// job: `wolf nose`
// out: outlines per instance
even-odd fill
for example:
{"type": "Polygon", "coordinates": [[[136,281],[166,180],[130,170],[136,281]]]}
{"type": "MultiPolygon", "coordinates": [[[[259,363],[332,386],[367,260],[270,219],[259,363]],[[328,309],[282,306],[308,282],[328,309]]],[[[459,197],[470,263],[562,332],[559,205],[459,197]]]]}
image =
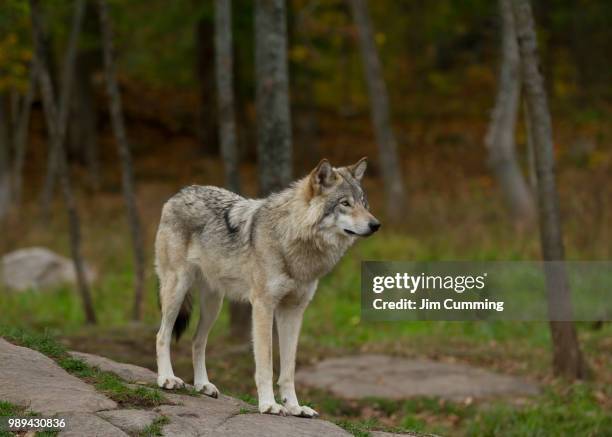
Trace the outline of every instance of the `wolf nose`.
{"type": "Polygon", "coordinates": [[[377,221],[372,221],[370,222],[369,223],[369,227],[372,233],[376,232],[380,227],[381,225],[381,223],[377,221]]]}

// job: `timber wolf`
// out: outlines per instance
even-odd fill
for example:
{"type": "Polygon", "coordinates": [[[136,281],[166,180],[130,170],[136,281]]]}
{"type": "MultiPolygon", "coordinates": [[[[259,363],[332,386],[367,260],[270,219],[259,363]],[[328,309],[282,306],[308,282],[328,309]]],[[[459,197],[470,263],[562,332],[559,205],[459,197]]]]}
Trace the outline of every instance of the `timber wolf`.
{"type": "Polygon", "coordinates": [[[304,310],[316,291],[318,279],[329,272],[357,238],[371,235],[379,229],[380,223],[368,210],[368,202],[361,183],[367,164],[365,157],[353,165],[336,168],[323,159],[311,173],[284,190],[262,199],[247,199],[222,188],[207,186],[188,186],[165,202],[155,242],[155,264],[160,286],[161,322],[156,343],[159,387],[170,389],[182,387],[184,382],[174,375],[169,354],[173,329],[177,339],[186,326],[191,308],[190,290],[199,290],[200,318],[192,346],[195,389],[213,397],[218,397],[219,391],[209,380],[205,363],[205,350],[209,332],[218,315],[224,297],[251,303],[253,347],[256,367],[255,378],[258,393],[259,411],[263,413],[312,417],[319,414],[311,408],[299,405],[294,386],[296,349],[304,310]],[[274,316],[278,327],[281,367],[278,383],[283,406],[274,401],[272,347],[274,316]]]}

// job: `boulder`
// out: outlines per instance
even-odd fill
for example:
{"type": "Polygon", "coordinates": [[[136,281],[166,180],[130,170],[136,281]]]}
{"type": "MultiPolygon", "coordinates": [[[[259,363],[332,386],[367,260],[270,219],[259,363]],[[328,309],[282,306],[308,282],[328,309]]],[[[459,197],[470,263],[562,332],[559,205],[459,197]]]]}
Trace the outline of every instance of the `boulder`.
{"type": "MultiPolygon", "coordinates": [[[[49,288],[66,283],[76,283],[76,274],[72,260],[57,254],[43,247],[32,247],[17,250],[4,255],[1,260],[0,267],[0,278],[3,285],[8,288],[20,291],[31,289],[42,289],[49,288]]],[[[92,269],[85,266],[87,279],[90,283],[96,278],[92,269]]]]}

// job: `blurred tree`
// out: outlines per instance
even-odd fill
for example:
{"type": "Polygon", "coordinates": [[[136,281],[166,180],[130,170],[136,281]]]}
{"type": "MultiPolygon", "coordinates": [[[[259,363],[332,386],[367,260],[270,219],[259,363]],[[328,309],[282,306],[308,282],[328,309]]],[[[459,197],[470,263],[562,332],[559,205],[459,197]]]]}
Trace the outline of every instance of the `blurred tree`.
{"type": "Polygon", "coordinates": [[[256,97],[258,141],[258,163],[260,186],[260,195],[265,196],[274,191],[278,191],[288,186],[292,177],[292,148],[287,47],[286,11],[284,0],[257,0],[255,9],[256,97]]]}
{"type": "MultiPolygon", "coordinates": [[[[222,155],[225,171],[225,187],[236,193],[241,193],[239,166],[239,159],[236,130],[233,85],[232,9],[232,0],[215,0],[215,57],[219,134],[222,155]]],[[[249,330],[244,328],[250,324],[250,306],[246,304],[237,302],[230,302],[230,327],[232,338],[248,338],[249,330]]]]}
{"type": "Polygon", "coordinates": [[[397,143],[390,120],[388,94],[369,16],[366,0],[349,0],[352,14],[358,33],[364,72],[366,79],[375,134],[379,149],[380,162],[385,188],[387,213],[390,220],[396,223],[400,222],[405,205],[405,193],[400,160],[397,151],[397,143]]]}
{"type": "Polygon", "coordinates": [[[10,153],[9,125],[8,108],[8,99],[6,94],[0,93],[0,221],[4,218],[8,212],[11,202],[11,192],[12,194],[10,171],[9,161],[10,153]]]}
{"type": "Polygon", "coordinates": [[[295,170],[301,173],[312,170],[323,157],[319,145],[319,124],[317,116],[317,108],[316,95],[314,87],[317,79],[317,73],[312,61],[312,55],[315,50],[312,39],[312,34],[307,29],[309,20],[313,22],[319,2],[315,0],[310,0],[301,7],[295,2],[289,2],[288,16],[289,24],[289,58],[291,74],[292,96],[292,108],[294,131],[294,140],[295,162],[299,167],[295,170]]]}
{"type": "MultiPolygon", "coordinates": [[[[59,85],[60,93],[58,105],[59,117],[58,121],[59,139],[57,143],[51,141],[51,148],[49,149],[45,179],[41,196],[41,203],[44,216],[48,220],[50,212],[50,205],[53,197],[56,178],[59,174],[60,160],[68,158],[59,156],[65,148],[64,146],[68,124],[68,120],[70,113],[70,100],[73,89],[73,84],[67,85],[68,81],[73,81],[78,43],[82,25],[84,12],[84,2],[79,1],[80,5],[73,15],[73,23],[70,34],[61,73],[61,80],[59,85]]],[[[37,54],[40,56],[45,56],[41,63],[49,59],[49,54],[45,51],[47,42],[43,32],[41,35],[41,43],[45,48],[37,54]]],[[[51,83],[56,89],[57,87],[52,81],[51,83]]],[[[44,29],[41,24],[40,29],[44,29]]]]}
{"type": "Polygon", "coordinates": [[[106,0],[98,0],[98,11],[103,44],[106,85],[109,100],[112,125],[118,150],[119,158],[121,162],[123,194],[128,217],[133,248],[135,271],[135,292],[132,316],[134,320],[140,320],[142,316],[144,289],[145,261],[144,244],[140,220],[136,203],[133,168],[131,154],[126,132],[119,88],[117,78],[113,45],[113,31],[106,0]]]}
{"type": "Polygon", "coordinates": [[[215,101],[215,82],[214,77],[215,73],[213,60],[215,56],[213,14],[208,6],[203,11],[195,26],[195,40],[197,79],[200,90],[200,95],[197,131],[205,152],[216,156],[219,152],[219,144],[217,130],[217,117],[215,101]]]}
{"type": "Polygon", "coordinates": [[[252,109],[254,105],[255,90],[254,41],[254,21],[253,17],[255,6],[253,0],[235,0],[232,2],[233,40],[234,67],[233,71],[235,91],[237,130],[239,149],[241,156],[254,162],[257,158],[257,143],[256,122],[254,118],[252,109]]]}
{"type": "Polygon", "coordinates": [[[215,0],[215,56],[219,133],[222,154],[225,170],[225,185],[232,191],[239,193],[240,189],[239,159],[236,141],[236,130],[233,85],[233,72],[231,0],[215,0]]]}
{"type": "MultiPolygon", "coordinates": [[[[42,98],[48,133],[52,144],[50,150],[55,150],[57,156],[58,174],[68,215],[71,253],[76,272],[78,288],[82,301],[87,323],[96,324],[96,318],[82,259],[81,248],[80,221],[73,192],[63,143],[65,131],[62,127],[62,114],[67,113],[72,82],[72,72],[74,68],[74,56],[66,56],[67,60],[72,58],[72,63],[66,62],[64,67],[62,85],[65,89],[61,91],[62,97],[60,102],[65,107],[57,109],[54,94],[53,85],[45,62],[47,58],[43,38],[39,0],[30,0],[33,37],[35,48],[35,65],[42,98]]],[[[84,9],[84,0],[77,0],[75,3],[71,34],[71,39],[76,40],[80,30],[84,9]]]]}
{"type": "Polygon", "coordinates": [[[520,60],[516,36],[511,0],[499,0],[502,36],[501,53],[501,64],[499,73],[497,97],[485,139],[485,144],[489,152],[488,163],[498,181],[514,220],[518,222],[531,222],[535,217],[535,207],[531,194],[516,157],[515,130],[519,111],[520,91],[520,60]]]}
{"type": "Polygon", "coordinates": [[[30,115],[35,93],[36,81],[36,74],[35,61],[31,60],[29,68],[29,80],[25,95],[21,100],[19,115],[16,128],[14,135],[14,157],[12,173],[13,182],[12,186],[13,190],[13,203],[18,208],[21,203],[23,187],[23,168],[25,160],[28,139],[30,119],[30,115]]]}
{"type": "Polygon", "coordinates": [[[567,273],[563,264],[564,252],[559,206],[559,199],[555,180],[552,129],[552,125],[543,78],[540,72],[535,25],[529,0],[514,0],[512,5],[517,32],[521,61],[521,70],[530,117],[534,143],[535,161],[538,183],[538,200],[541,245],[544,261],[550,261],[545,264],[549,316],[551,320],[550,325],[553,348],[553,367],[556,374],[572,379],[587,377],[587,368],[581,352],[574,323],[572,321],[572,308],[570,291],[567,273]]]}
{"type": "Polygon", "coordinates": [[[77,54],[74,91],[71,103],[71,120],[69,134],[69,152],[88,167],[87,175],[91,186],[96,190],[100,188],[100,167],[97,134],[97,118],[98,118],[93,80],[93,76],[101,64],[102,54],[99,48],[98,40],[100,35],[99,24],[94,1],[88,0],[86,4],[82,41],[77,54]]]}

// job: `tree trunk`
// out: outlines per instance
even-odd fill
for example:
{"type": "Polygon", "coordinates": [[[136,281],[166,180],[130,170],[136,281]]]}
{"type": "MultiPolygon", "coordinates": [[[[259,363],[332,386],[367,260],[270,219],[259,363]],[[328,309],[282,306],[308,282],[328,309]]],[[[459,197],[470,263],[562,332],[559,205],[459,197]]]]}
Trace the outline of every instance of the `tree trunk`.
{"type": "Polygon", "coordinates": [[[397,142],[391,125],[388,95],[370,21],[366,0],[349,0],[354,22],[357,28],[362,57],[364,72],[366,79],[376,139],[379,149],[381,167],[385,188],[387,213],[390,220],[397,223],[401,220],[405,205],[405,193],[400,160],[397,151],[397,142]]]}
{"type": "Polygon", "coordinates": [[[543,78],[540,73],[535,27],[529,0],[514,0],[513,10],[517,31],[521,61],[521,67],[527,103],[531,120],[533,136],[538,188],[539,222],[542,254],[545,261],[548,307],[553,348],[553,368],[556,374],[572,379],[586,377],[587,368],[581,352],[575,327],[572,321],[572,309],[570,292],[567,274],[563,264],[564,256],[558,194],[555,180],[552,129],[552,125],[543,78]]]}
{"type": "Polygon", "coordinates": [[[225,186],[236,193],[240,192],[239,158],[237,146],[233,86],[233,73],[231,0],[215,0],[215,49],[216,71],[219,135],[225,170],[225,186]]]}
{"type": "Polygon", "coordinates": [[[125,127],[120,94],[118,85],[113,47],[113,33],[106,0],[98,0],[99,16],[103,42],[104,58],[107,92],[110,104],[111,119],[120,158],[122,171],[122,181],[123,193],[127,211],[133,246],[135,270],[135,297],[132,316],[134,320],[140,320],[142,315],[144,284],[144,261],[145,263],[143,236],[136,203],[132,160],[125,127]]]}
{"type": "Polygon", "coordinates": [[[94,52],[79,52],[77,59],[75,77],[74,94],[72,100],[71,113],[70,138],[71,152],[78,157],[79,162],[86,164],[88,176],[91,187],[96,191],[100,186],[100,167],[97,134],[97,111],[92,79],[92,75],[94,71],[94,61],[93,56],[98,55],[94,52]]]}
{"type": "Polygon", "coordinates": [[[264,196],[274,191],[278,191],[288,186],[292,177],[292,149],[287,50],[287,36],[285,4],[284,0],[257,0],[255,15],[256,88],[257,129],[258,133],[258,160],[260,195],[264,196]]]}
{"type": "Polygon", "coordinates": [[[17,127],[14,143],[15,155],[13,167],[13,203],[18,208],[21,202],[23,189],[23,169],[27,147],[30,117],[31,113],[31,108],[33,103],[36,84],[36,73],[35,58],[33,57],[30,67],[30,74],[28,88],[22,102],[18,118],[17,127]]]}
{"type": "MultiPolygon", "coordinates": [[[[61,128],[62,121],[61,117],[62,111],[67,112],[66,108],[57,109],[54,94],[53,85],[45,61],[44,46],[42,36],[39,0],[30,0],[33,35],[34,39],[37,75],[42,98],[47,127],[51,143],[51,150],[57,150],[58,173],[68,215],[71,253],[76,271],[78,287],[83,304],[87,323],[96,324],[96,319],[84,268],[81,251],[80,222],[72,188],[63,144],[65,129],[61,128]]],[[[69,101],[72,78],[73,64],[66,63],[65,67],[63,84],[66,89],[62,90],[63,104],[67,107],[69,101]]],[[[76,0],[72,32],[78,39],[78,32],[80,25],[79,16],[82,16],[84,0],[76,0]]]]}
{"type": "MultiPolygon", "coordinates": [[[[77,54],[74,89],[71,110],[71,120],[69,136],[70,151],[87,169],[87,175],[91,188],[97,191],[100,187],[100,168],[99,147],[97,137],[97,123],[98,113],[93,80],[94,75],[102,66],[103,53],[98,45],[94,46],[89,45],[80,48],[77,54]]],[[[83,26],[83,34],[85,39],[98,40],[100,34],[99,21],[95,2],[87,1],[83,26]]]]}
{"type": "Polygon", "coordinates": [[[0,221],[7,215],[11,202],[11,182],[9,161],[10,157],[10,123],[7,104],[7,96],[3,94],[0,94],[0,221]]]}
{"type": "MultiPolygon", "coordinates": [[[[219,134],[222,155],[225,171],[225,187],[236,193],[240,193],[239,157],[237,143],[234,103],[233,82],[232,25],[231,0],[215,0],[215,56],[219,134]]],[[[248,338],[249,330],[245,328],[250,324],[250,308],[247,304],[236,302],[230,302],[230,330],[233,338],[248,338]]]]}
{"type": "Polygon", "coordinates": [[[215,102],[214,69],[214,31],[212,19],[206,16],[199,19],[196,24],[195,31],[196,63],[196,67],[197,79],[199,84],[200,98],[198,113],[197,128],[197,134],[205,153],[211,155],[215,156],[219,154],[219,145],[216,122],[217,118],[215,102]]]}
{"type": "MultiPolygon", "coordinates": [[[[323,158],[319,145],[319,122],[317,116],[317,105],[313,79],[317,73],[309,58],[311,52],[316,52],[311,36],[311,32],[305,29],[305,23],[309,20],[314,20],[313,15],[319,5],[317,1],[310,1],[297,11],[295,7],[289,9],[290,27],[293,32],[289,34],[289,41],[294,47],[304,47],[309,56],[298,63],[298,61],[290,62],[289,67],[292,72],[292,89],[297,91],[292,97],[293,108],[292,108],[294,132],[293,139],[296,169],[300,174],[308,172],[323,158]]],[[[341,50],[341,55],[345,53],[345,50],[341,50]]]]}
{"type": "MultiPolygon", "coordinates": [[[[534,149],[533,130],[531,124],[531,119],[528,106],[525,101],[523,105],[524,112],[524,116],[526,139],[527,158],[528,178],[531,192],[536,192],[537,188],[537,180],[535,164],[535,154],[534,149]]],[[[535,204],[534,207],[535,210],[535,204]]]]}
{"type": "Polygon", "coordinates": [[[501,66],[499,74],[498,93],[485,141],[489,154],[488,162],[502,190],[513,219],[518,222],[532,222],[535,217],[535,207],[531,193],[523,175],[516,156],[515,132],[520,100],[520,60],[516,36],[511,0],[499,0],[502,34],[501,66]]]}
{"type": "MultiPolygon", "coordinates": [[[[67,125],[70,112],[70,96],[73,84],[67,82],[72,82],[74,75],[75,61],[77,52],[79,35],[81,30],[84,14],[84,1],[77,1],[66,53],[64,60],[60,85],[60,89],[58,123],[58,134],[62,144],[58,145],[63,149],[66,136],[67,125]]],[[[63,152],[56,148],[59,143],[52,142],[49,150],[47,168],[41,201],[44,215],[48,218],[54,190],[56,176],[59,172],[60,160],[67,158],[58,156],[63,152]]],[[[47,53],[46,56],[41,62],[48,58],[47,53]]]]}

